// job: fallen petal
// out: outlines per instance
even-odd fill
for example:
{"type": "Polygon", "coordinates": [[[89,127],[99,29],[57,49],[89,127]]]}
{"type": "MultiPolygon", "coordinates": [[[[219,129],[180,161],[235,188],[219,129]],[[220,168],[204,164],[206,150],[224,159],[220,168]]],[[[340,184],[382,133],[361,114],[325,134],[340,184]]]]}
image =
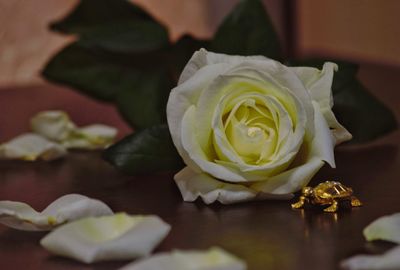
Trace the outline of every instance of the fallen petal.
{"type": "Polygon", "coordinates": [[[117,133],[117,129],[112,127],[100,124],[94,124],[92,125],[75,129],[67,139],[63,141],[63,145],[68,148],[91,149],[99,149],[104,148],[112,144],[116,137],[117,133]]]}
{"type": "Polygon", "coordinates": [[[95,124],[79,128],[71,121],[67,113],[60,111],[44,111],[35,115],[31,120],[31,127],[34,132],[52,141],[60,142],[64,147],[68,148],[91,149],[99,149],[104,148],[112,144],[117,134],[117,130],[116,128],[100,124],[95,124]]]}
{"type": "Polygon", "coordinates": [[[35,115],[31,120],[31,127],[34,132],[50,140],[60,142],[66,139],[70,134],[70,132],[76,128],[75,124],[71,121],[67,113],[60,111],[44,111],[35,115]]]}
{"type": "Polygon", "coordinates": [[[366,227],[363,232],[364,235],[368,241],[379,240],[384,240],[400,244],[400,213],[394,213],[396,214],[381,217],[376,220],[366,227]]]}
{"type": "Polygon", "coordinates": [[[162,270],[243,270],[247,269],[245,262],[239,259],[225,251],[216,247],[214,247],[206,251],[174,251],[170,253],[161,253],[127,265],[119,270],[155,270],[153,269],[162,270]]]}
{"type": "Polygon", "coordinates": [[[170,226],[156,216],[131,216],[124,213],[120,213],[110,216],[84,218],[62,226],[53,231],[41,240],[41,245],[49,251],[57,255],[68,257],[86,263],[90,263],[98,261],[134,259],[135,258],[149,255],[154,248],[163,240],[170,230],[170,226]]]}
{"type": "Polygon", "coordinates": [[[0,159],[19,159],[29,161],[33,161],[38,159],[47,160],[51,160],[59,158],[66,154],[66,149],[61,145],[50,141],[38,135],[31,133],[26,133],[15,138],[6,143],[0,145],[0,159]]]}
{"type": "Polygon", "coordinates": [[[382,255],[358,255],[342,261],[341,266],[342,268],[352,270],[387,270],[392,269],[390,270],[400,269],[400,246],[398,246],[388,251],[382,255]]]}
{"type": "Polygon", "coordinates": [[[0,223],[16,229],[22,230],[33,231],[50,230],[63,223],[90,216],[96,216],[109,215],[113,213],[111,209],[104,203],[98,200],[89,198],[85,196],[76,194],[70,194],[61,197],[53,202],[45,209],[40,213],[35,210],[27,204],[21,202],[7,201],[0,201],[0,223]]]}

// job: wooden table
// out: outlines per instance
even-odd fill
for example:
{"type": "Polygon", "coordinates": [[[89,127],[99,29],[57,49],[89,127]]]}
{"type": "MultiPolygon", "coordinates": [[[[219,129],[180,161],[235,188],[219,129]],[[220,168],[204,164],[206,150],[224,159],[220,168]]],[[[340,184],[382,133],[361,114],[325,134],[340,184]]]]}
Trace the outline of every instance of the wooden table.
{"type": "MultiPolygon", "coordinates": [[[[101,159],[99,152],[71,152],[65,159],[52,162],[29,162],[0,161],[0,200],[26,201],[37,209],[41,209],[60,196],[70,193],[79,193],[102,200],[116,211],[123,211],[133,214],[156,214],[173,226],[172,230],[156,251],[166,251],[174,249],[204,249],[214,246],[219,246],[247,261],[250,270],[263,269],[338,269],[338,261],[358,253],[377,253],[388,249],[391,245],[387,243],[367,243],[362,236],[362,229],[372,221],[380,216],[400,211],[400,162],[399,147],[400,132],[397,131],[368,145],[339,147],[336,152],[337,170],[324,167],[311,183],[337,178],[355,189],[356,195],[365,203],[364,207],[334,214],[311,211],[295,211],[290,209],[290,201],[264,201],[225,206],[217,204],[208,207],[202,203],[184,203],[172,179],[174,173],[151,174],[132,177],[122,175],[101,159]]],[[[45,86],[0,91],[0,140],[4,141],[27,129],[29,117],[35,112],[47,109],[62,109],[67,111],[78,124],[100,122],[117,126],[123,135],[129,133],[129,129],[120,119],[112,107],[94,102],[61,87],[45,86]]],[[[128,262],[99,263],[88,265],[51,255],[39,245],[39,241],[46,233],[17,231],[0,225],[0,270],[15,269],[116,269],[128,262]]]]}

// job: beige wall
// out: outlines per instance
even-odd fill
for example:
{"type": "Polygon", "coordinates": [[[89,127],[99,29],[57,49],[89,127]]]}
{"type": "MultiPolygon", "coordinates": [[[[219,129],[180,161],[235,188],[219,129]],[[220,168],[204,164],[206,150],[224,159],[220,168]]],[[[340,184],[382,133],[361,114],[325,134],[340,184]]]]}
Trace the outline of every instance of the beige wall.
{"type": "Polygon", "coordinates": [[[48,55],[53,53],[65,43],[67,39],[55,34],[50,35],[47,29],[47,23],[61,16],[65,13],[65,9],[71,7],[75,1],[67,0],[43,0],[39,1],[29,0],[0,0],[0,86],[7,85],[33,83],[37,83],[39,80],[37,75],[43,63],[48,59],[48,55]]]}
{"type": "Polygon", "coordinates": [[[357,61],[368,62],[400,66],[400,26],[399,22],[400,0],[297,0],[297,44],[298,53],[303,56],[312,55],[328,55],[340,57],[346,59],[352,59],[357,61]]]}

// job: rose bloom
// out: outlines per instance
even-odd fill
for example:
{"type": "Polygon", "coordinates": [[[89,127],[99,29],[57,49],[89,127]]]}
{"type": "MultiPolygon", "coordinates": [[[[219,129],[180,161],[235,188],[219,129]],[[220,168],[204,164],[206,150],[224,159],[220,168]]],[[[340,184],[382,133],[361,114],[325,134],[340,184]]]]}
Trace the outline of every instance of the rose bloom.
{"type": "Polygon", "coordinates": [[[216,201],[226,204],[257,199],[276,198],[292,198],[292,193],[304,187],[325,163],[335,168],[334,149],[336,144],[351,139],[351,135],[336,119],[331,109],[333,105],[331,89],[334,72],[338,67],[333,63],[325,63],[322,70],[309,67],[288,67],[278,62],[262,56],[233,56],[214,53],[202,49],[195,53],[185,67],[179,79],[178,86],[171,91],[167,106],[167,119],[173,141],[179,153],[187,166],[174,177],[185,201],[194,201],[200,196],[206,204],[216,201]]]}

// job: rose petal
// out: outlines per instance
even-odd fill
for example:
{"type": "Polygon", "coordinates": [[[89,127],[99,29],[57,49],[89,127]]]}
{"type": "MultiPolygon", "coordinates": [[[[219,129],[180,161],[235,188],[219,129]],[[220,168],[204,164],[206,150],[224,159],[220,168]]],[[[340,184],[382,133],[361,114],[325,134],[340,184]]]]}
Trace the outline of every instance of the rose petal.
{"type": "Polygon", "coordinates": [[[266,181],[257,182],[251,185],[251,188],[261,192],[279,195],[290,194],[299,190],[306,185],[325,163],[322,160],[314,157],[309,160],[304,164],[267,179],[266,181]]]}
{"type": "Polygon", "coordinates": [[[78,132],[88,139],[89,140],[96,144],[103,144],[111,143],[113,139],[114,139],[118,132],[116,128],[100,124],[95,124],[91,125],[80,128],[78,132]]]}
{"type": "Polygon", "coordinates": [[[67,113],[60,111],[44,111],[35,115],[31,120],[31,127],[34,132],[50,140],[59,142],[65,140],[70,134],[70,132],[76,128],[75,124],[71,121],[67,113]]]}
{"type": "Polygon", "coordinates": [[[63,223],[90,216],[95,216],[108,215],[113,213],[111,209],[104,203],[98,200],[89,198],[85,196],[76,194],[70,194],[61,197],[53,202],[45,209],[40,213],[36,211],[28,205],[22,202],[6,201],[0,201],[0,223],[6,225],[15,229],[32,231],[49,230],[63,223]]]}
{"type": "Polygon", "coordinates": [[[170,230],[170,226],[164,222],[157,216],[131,216],[124,213],[120,213],[112,216],[95,217],[85,218],[62,226],[53,231],[41,240],[41,245],[52,253],[62,256],[71,258],[86,263],[90,263],[99,261],[132,259],[149,255],[154,248],[163,240],[170,230]]]}
{"type": "Polygon", "coordinates": [[[385,253],[381,255],[360,255],[354,256],[341,262],[341,267],[345,269],[354,270],[391,270],[400,269],[400,246],[391,249],[385,253]]]}
{"type": "Polygon", "coordinates": [[[381,217],[376,220],[369,225],[364,229],[363,233],[365,237],[368,241],[379,240],[384,240],[400,244],[400,213],[394,213],[396,214],[381,217]]]}
{"type": "Polygon", "coordinates": [[[233,184],[220,181],[204,173],[196,173],[188,167],[186,167],[173,177],[183,197],[184,201],[190,202],[195,201],[199,196],[206,204],[210,204],[216,201],[218,201],[223,204],[227,204],[236,203],[253,200],[276,199],[288,199],[292,198],[292,194],[276,195],[263,193],[239,184],[233,184]]]}
{"type": "Polygon", "coordinates": [[[328,163],[332,168],[336,167],[335,163],[334,154],[335,140],[326,121],[323,116],[319,108],[319,104],[313,101],[314,113],[315,128],[316,132],[312,144],[311,155],[314,157],[318,157],[322,160],[328,163]]]}
{"type": "Polygon", "coordinates": [[[72,131],[68,138],[62,142],[64,146],[68,148],[91,149],[99,149],[104,148],[110,145],[114,140],[117,134],[117,130],[116,128],[100,124],[95,124],[84,127],[78,128],[72,131]]]}
{"type": "Polygon", "coordinates": [[[225,64],[217,64],[219,65],[207,66],[198,70],[198,75],[172,89],[167,104],[167,115],[168,125],[171,135],[174,144],[185,163],[189,165],[193,168],[199,168],[188,156],[188,155],[182,146],[181,139],[181,124],[182,118],[188,108],[194,104],[196,104],[199,96],[203,89],[220,74],[230,67],[225,64]]]}
{"type": "Polygon", "coordinates": [[[100,124],[95,124],[84,127],[78,128],[76,126],[65,112],[61,111],[45,111],[39,113],[32,118],[31,121],[32,130],[36,133],[51,140],[59,142],[66,148],[95,149],[105,148],[111,144],[117,135],[117,130],[116,128],[100,124]]]}
{"type": "MultiPolygon", "coordinates": [[[[243,94],[243,98],[249,97],[254,98],[258,98],[258,102],[264,102],[273,113],[274,118],[274,122],[279,123],[278,132],[279,139],[276,151],[268,157],[270,160],[262,164],[249,164],[241,159],[237,154],[237,150],[233,149],[235,142],[234,140],[229,141],[230,130],[224,130],[221,117],[222,113],[221,108],[217,107],[215,113],[213,123],[214,143],[214,147],[218,155],[225,157],[223,161],[231,162],[231,167],[238,169],[239,173],[249,180],[261,180],[265,179],[274,172],[283,170],[288,166],[300,146],[302,137],[301,134],[293,134],[293,124],[287,112],[279,102],[270,96],[265,96],[258,94],[249,95],[243,94]],[[285,140],[292,142],[287,144],[284,143],[285,140]]],[[[252,148],[244,145],[242,148],[248,150],[252,148]]],[[[219,160],[216,160],[217,163],[222,164],[219,160]]],[[[242,144],[246,143],[244,139],[242,144]]],[[[235,139],[233,136],[231,139],[235,139]]]]}
{"type": "Polygon", "coordinates": [[[32,161],[39,159],[47,160],[51,160],[59,158],[66,154],[66,150],[63,146],[56,143],[50,141],[38,135],[30,133],[26,133],[16,137],[8,142],[0,145],[0,159],[19,159],[23,160],[32,161]]]}
{"type": "MultiPolygon", "coordinates": [[[[197,140],[202,147],[203,151],[209,156],[211,151],[208,143],[213,133],[213,129],[210,119],[215,118],[215,111],[222,99],[228,95],[234,95],[238,97],[249,92],[253,94],[270,95],[277,99],[278,103],[282,104],[289,113],[292,120],[295,124],[294,136],[296,140],[288,140],[287,148],[287,152],[291,152],[291,149],[298,149],[305,132],[306,125],[309,136],[313,136],[313,113],[311,100],[307,91],[295,74],[286,68],[289,75],[284,76],[280,74],[285,67],[281,64],[272,60],[261,62],[259,61],[245,62],[238,66],[233,66],[222,75],[214,80],[207,88],[205,88],[196,105],[195,127],[197,140]],[[239,86],[244,84],[246,86],[239,86]]],[[[200,77],[197,73],[193,78],[200,77]]]]}
{"type": "MultiPolygon", "coordinates": [[[[283,93],[289,91],[302,101],[292,108],[305,110],[306,115],[295,110],[291,114],[295,119],[299,117],[302,122],[307,122],[307,127],[308,136],[313,136],[313,114],[309,94],[298,77],[289,69],[276,61],[262,57],[229,56],[200,50],[192,58],[187,67],[188,72],[183,72],[182,78],[186,77],[185,73],[192,74],[187,78],[181,80],[181,84],[172,90],[167,107],[168,123],[174,143],[186,164],[196,171],[205,171],[220,179],[236,182],[262,180],[261,173],[253,172],[244,175],[230,168],[225,168],[206,158],[213,156],[209,146],[210,136],[212,129],[210,123],[213,112],[209,110],[211,105],[219,100],[224,91],[214,91],[217,86],[207,87],[219,75],[224,74],[220,81],[224,83],[224,77],[229,76],[234,77],[241,73],[240,78],[259,82],[269,82],[279,86],[283,91],[272,91],[276,94],[281,95],[286,104],[289,100],[283,93]],[[196,121],[185,125],[187,132],[183,130],[183,122],[188,110],[191,105],[196,105],[199,109],[195,108],[196,121]],[[191,149],[182,146],[184,140],[191,149]],[[191,138],[182,138],[182,134],[187,134],[191,138]],[[197,146],[190,145],[194,141],[198,141],[197,146]],[[243,78],[243,71],[247,76],[243,78]],[[196,154],[192,151],[197,148],[196,154]],[[304,107],[300,104],[310,105],[304,107]]],[[[288,140],[288,152],[295,153],[298,149],[304,133],[303,123],[295,131],[296,140],[288,140]]],[[[243,171],[253,171],[253,168],[240,169],[243,171]]],[[[277,87],[266,87],[271,90],[277,87]]],[[[288,153],[284,157],[290,157],[288,153]]]]}
{"type": "Polygon", "coordinates": [[[191,106],[186,112],[182,120],[181,139],[183,150],[186,154],[186,156],[193,162],[184,162],[193,169],[200,167],[201,169],[197,171],[203,171],[208,173],[219,179],[224,179],[228,181],[237,182],[244,182],[248,180],[233,169],[218,164],[210,161],[208,159],[204,153],[197,140],[196,135],[193,131],[193,127],[192,127],[195,122],[195,107],[191,106]],[[196,164],[192,167],[191,163],[196,164]]]}
{"type": "MultiPolygon", "coordinates": [[[[181,142],[181,121],[185,112],[190,106],[198,103],[198,97],[209,96],[203,93],[211,82],[221,74],[235,76],[235,72],[240,73],[243,68],[250,71],[259,70],[263,70],[262,74],[269,78],[265,81],[283,83],[286,89],[293,92],[304,104],[308,105],[310,101],[309,95],[301,82],[295,74],[289,69],[278,62],[261,56],[232,56],[221,54],[212,53],[202,49],[194,54],[194,55],[187,65],[187,69],[190,74],[187,79],[182,79],[177,87],[172,90],[167,106],[167,113],[168,123],[174,143],[186,164],[200,172],[200,168],[188,156],[182,147],[181,142]],[[286,72],[281,72],[284,68],[286,72]],[[229,74],[225,73],[229,70],[229,74]],[[192,76],[195,71],[195,76],[192,76]]],[[[196,132],[197,139],[208,156],[210,154],[204,143],[208,139],[211,128],[209,118],[205,117],[204,110],[197,113],[202,119],[205,118],[209,123],[205,127],[201,120],[196,121],[197,125],[196,132]]],[[[303,116],[296,112],[292,113],[296,117],[301,117],[303,122],[310,118],[311,123],[313,116],[311,106],[304,106],[308,117],[303,116]]],[[[210,108],[210,101],[203,97],[205,106],[198,105],[201,107],[210,108]]],[[[213,102],[217,102],[221,94],[218,90],[218,95],[213,98],[213,102]]],[[[217,92],[211,88],[208,92],[213,95],[217,92]]],[[[312,124],[307,128],[313,135],[312,124]]],[[[255,75],[260,82],[260,73],[255,75]]],[[[302,129],[298,129],[295,133],[299,133],[302,129]]],[[[181,78],[185,77],[185,70],[181,78]]],[[[283,99],[288,100],[284,96],[283,99]]]]}
{"type": "MultiPolygon", "coordinates": [[[[186,163],[193,169],[198,172],[204,171],[218,179],[222,179],[233,182],[245,182],[263,179],[267,177],[263,174],[263,170],[269,170],[268,165],[257,167],[247,173],[245,170],[240,171],[236,168],[222,165],[222,162],[214,163],[216,162],[209,161],[196,139],[196,135],[193,131],[192,125],[195,121],[195,107],[191,106],[186,112],[182,121],[182,134],[181,136],[183,148],[187,156],[201,168],[200,170],[196,170],[190,164],[186,163]]],[[[292,157],[289,152],[287,158],[292,157]]]]}
{"type": "Polygon", "coordinates": [[[273,85],[281,91],[274,91],[273,95],[284,104],[289,102],[286,92],[295,97],[292,106],[287,106],[287,108],[290,112],[293,119],[299,118],[297,122],[304,122],[306,128],[312,135],[314,132],[312,122],[313,124],[313,114],[310,94],[296,74],[289,68],[279,62],[269,59],[266,61],[260,61],[254,60],[250,61],[246,61],[229,70],[229,75],[233,77],[239,77],[250,78],[253,80],[257,80],[264,83],[268,83],[273,85]],[[303,110],[305,112],[298,113],[303,110]]]}
{"type": "Polygon", "coordinates": [[[326,122],[322,115],[316,102],[313,102],[314,110],[315,131],[315,135],[309,146],[305,140],[303,143],[310,148],[305,151],[308,155],[303,160],[302,165],[295,167],[275,176],[269,178],[265,181],[261,181],[252,185],[251,187],[256,190],[262,191],[266,193],[279,194],[291,193],[299,190],[308,183],[317,172],[321,169],[324,164],[324,161],[328,163],[331,167],[335,167],[334,152],[334,141],[326,122]]]}
{"type": "MultiPolygon", "coordinates": [[[[253,185],[252,188],[265,193],[280,194],[288,194],[297,191],[311,180],[311,179],[323,165],[323,160],[325,160],[333,166],[335,165],[333,155],[333,144],[331,135],[325,121],[316,106],[314,112],[314,125],[316,128],[316,133],[310,147],[308,157],[304,158],[304,164],[272,177],[268,177],[265,181],[261,181],[253,185]]],[[[195,121],[195,107],[193,106],[186,111],[182,124],[182,135],[181,135],[183,146],[188,156],[198,164],[202,170],[211,174],[216,178],[236,182],[242,182],[262,177],[262,175],[252,172],[246,175],[242,172],[239,173],[232,168],[209,161],[199,145],[193,132],[192,126],[195,121]]],[[[209,199],[207,201],[214,201],[209,199]]],[[[250,200],[248,197],[246,200],[250,200]]]]}
{"type": "Polygon", "coordinates": [[[310,93],[313,100],[318,102],[321,111],[328,124],[331,128],[337,144],[351,139],[352,135],[338,122],[331,108],[333,107],[333,100],[331,88],[333,79],[333,73],[339,68],[336,64],[329,62],[324,64],[322,71],[315,68],[309,67],[293,67],[291,68],[297,75],[301,80],[310,93]]]}
{"type": "Polygon", "coordinates": [[[179,78],[178,85],[185,82],[192,77],[197,72],[202,68],[209,65],[219,64],[223,64],[236,65],[248,60],[270,60],[263,56],[235,56],[217,53],[209,52],[203,48],[195,52],[189,61],[184,68],[179,78]]]}
{"type": "Polygon", "coordinates": [[[326,106],[331,107],[333,106],[333,100],[331,88],[333,80],[334,73],[338,68],[337,64],[330,62],[326,62],[323,66],[322,70],[317,69],[312,67],[290,67],[297,75],[310,93],[313,100],[318,102],[322,108],[326,106]]]}
{"type": "Polygon", "coordinates": [[[348,141],[352,139],[352,133],[348,132],[346,128],[339,123],[334,114],[331,108],[327,107],[321,107],[321,111],[330,128],[333,135],[334,136],[336,145],[340,144],[340,143],[348,141]]]}
{"type": "Polygon", "coordinates": [[[247,269],[245,262],[223,250],[220,248],[214,247],[206,251],[181,251],[177,250],[169,253],[160,253],[133,263],[127,265],[119,270],[198,270],[243,270],[247,269]]]}
{"type": "MultiPolygon", "coordinates": [[[[361,255],[355,256],[343,261],[340,265],[344,268],[354,270],[381,269],[400,269],[400,246],[398,246],[381,255],[361,255]]],[[[366,227],[363,232],[364,235],[368,241],[381,240],[389,241],[400,244],[400,213],[395,213],[395,214],[386,216],[379,218],[366,227]]]]}

